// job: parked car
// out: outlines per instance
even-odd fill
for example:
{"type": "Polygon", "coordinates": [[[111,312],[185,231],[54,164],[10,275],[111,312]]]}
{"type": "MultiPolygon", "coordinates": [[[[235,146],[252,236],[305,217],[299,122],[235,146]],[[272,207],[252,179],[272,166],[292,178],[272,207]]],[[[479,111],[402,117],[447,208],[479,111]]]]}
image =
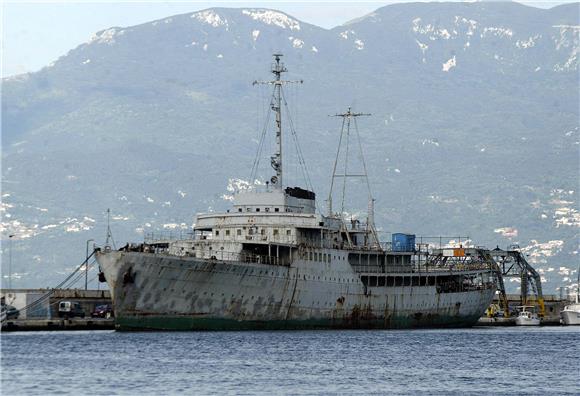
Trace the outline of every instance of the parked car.
{"type": "Polygon", "coordinates": [[[59,317],[70,318],[78,317],[83,318],[85,317],[85,313],[80,304],[81,303],[70,301],[62,301],[59,303],[58,314],[59,317]]]}
{"type": "Polygon", "coordinates": [[[114,316],[112,305],[108,304],[103,304],[105,305],[97,305],[91,315],[92,317],[103,318],[110,318],[114,316]]]}

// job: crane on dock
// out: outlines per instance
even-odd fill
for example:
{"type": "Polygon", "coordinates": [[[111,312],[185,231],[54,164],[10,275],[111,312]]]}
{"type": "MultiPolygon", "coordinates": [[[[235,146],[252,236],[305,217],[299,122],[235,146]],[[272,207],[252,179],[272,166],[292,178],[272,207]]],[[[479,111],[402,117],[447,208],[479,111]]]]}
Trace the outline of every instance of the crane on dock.
{"type": "Polygon", "coordinates": [[[490,255],[498,265],[498,288],[500,295],[500,306],[508,316],[509,314],[509,307],[503,278],[516,278],[520,279],[520,305],[525,306],[533,303],[537,303],[538,309],[538,315],[542,318],[545,314],[545,307],[540,275],[528,262],[518,245],[509,245],[507,250],[503,250],[498,247],[490,251],[490,255]]]}

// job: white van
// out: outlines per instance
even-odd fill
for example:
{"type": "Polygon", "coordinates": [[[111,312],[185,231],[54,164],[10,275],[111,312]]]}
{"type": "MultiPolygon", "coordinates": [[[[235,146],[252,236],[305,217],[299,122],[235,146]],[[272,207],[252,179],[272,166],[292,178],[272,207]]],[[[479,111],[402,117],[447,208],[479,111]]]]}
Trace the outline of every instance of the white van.
{"type": "Polygon", "coordinates": [[[58,316],[62,318],[62,317],[67,318],[79,317],[83,318],[85,317],[85,313],[81,307],[80,303],[71,301],[60,301],[58,311],[58,316]]]}

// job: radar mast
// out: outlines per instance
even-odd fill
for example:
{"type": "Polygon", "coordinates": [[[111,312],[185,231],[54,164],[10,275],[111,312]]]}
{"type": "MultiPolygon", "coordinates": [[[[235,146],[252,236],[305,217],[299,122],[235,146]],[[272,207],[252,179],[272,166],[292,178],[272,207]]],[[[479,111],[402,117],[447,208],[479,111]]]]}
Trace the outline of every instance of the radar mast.
{"type": "Polygon", "coordinates": [[[275,114],[276,151],[270,158],[270,163],[276,174],[269,179],[273,187],[279,189],[283,189],[283,146],[282,123],[282,84],[302,83],[302,80],[291,81],[281,79],[282,73],[288,72],[285,66],[281,61],[282,53],[273,53],[274,61],[272,64],[271,71],[274,75],[276,79],[269,81],[254,81],[252,85],[261,84],[275,85],[270,107],[275,114]]]}

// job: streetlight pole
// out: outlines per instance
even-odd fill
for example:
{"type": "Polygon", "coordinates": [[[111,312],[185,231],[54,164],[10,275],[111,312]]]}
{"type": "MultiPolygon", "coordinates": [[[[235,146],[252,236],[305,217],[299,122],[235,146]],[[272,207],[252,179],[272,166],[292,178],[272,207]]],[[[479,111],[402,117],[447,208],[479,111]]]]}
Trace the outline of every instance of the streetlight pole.
{"type": "Polygon", "coordinates": [[[8,270],[9,274],[8,279],[8,288],[9,290],[12,289],[12,280],[11,282],[12,276],[12,240],[15,235],[14,234],[10,234],[9,237],[9,266],[8,270]]]}
{"type": "Polygon", "coordinates": [[[88,271],[89,251],[89,244],[92,240],[94,243],[94,239],[90,239],[86,241],[86,251],[85,270],[85,291],[88,290],[88,271]]]}

